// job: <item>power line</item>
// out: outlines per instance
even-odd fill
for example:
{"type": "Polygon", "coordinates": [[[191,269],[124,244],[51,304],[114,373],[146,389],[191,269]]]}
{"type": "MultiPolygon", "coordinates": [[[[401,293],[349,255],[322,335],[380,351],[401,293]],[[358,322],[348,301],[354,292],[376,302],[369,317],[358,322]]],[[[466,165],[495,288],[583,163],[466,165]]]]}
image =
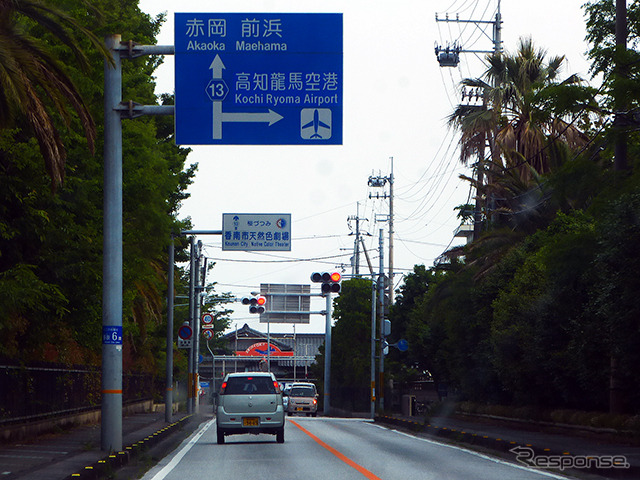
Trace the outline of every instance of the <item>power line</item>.
{"type": "Polygon", "coordinates": [[[308,258],[298,258],[292,259],[282,258],[278,260],[258,260],[236,259],[210,257],[206,257],[211,260],[223,262],[242,263],[290,263],[309,262],[316,261],[339,258],[346,257],[352,254],[340,254],[331,256],[308,258]]]}

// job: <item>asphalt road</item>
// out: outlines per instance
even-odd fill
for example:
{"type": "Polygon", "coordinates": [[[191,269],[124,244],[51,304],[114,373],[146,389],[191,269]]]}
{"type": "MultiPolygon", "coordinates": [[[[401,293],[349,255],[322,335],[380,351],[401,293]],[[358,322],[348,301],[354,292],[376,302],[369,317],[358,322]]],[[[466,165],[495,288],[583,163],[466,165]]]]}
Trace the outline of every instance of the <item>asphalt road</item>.
{"type": "Polygon", "coordinates": [[[324,480],[328,478],[349,480],[354,479],[451,480],[541,480],[550,478],[561,479],[570,477],[533,469],[465,449],[410,435],[363,420],[345,419],[292,417],[287,419],[284,444],[277,444],[273,435],[246,435],[228,436],[224,445],[216,444],[215,419],[208,421],[171,454],[145,474],[142,480],[181,480],[192,478],[238,479],[243,478],[259,478],[263,480],[324,480]]]}

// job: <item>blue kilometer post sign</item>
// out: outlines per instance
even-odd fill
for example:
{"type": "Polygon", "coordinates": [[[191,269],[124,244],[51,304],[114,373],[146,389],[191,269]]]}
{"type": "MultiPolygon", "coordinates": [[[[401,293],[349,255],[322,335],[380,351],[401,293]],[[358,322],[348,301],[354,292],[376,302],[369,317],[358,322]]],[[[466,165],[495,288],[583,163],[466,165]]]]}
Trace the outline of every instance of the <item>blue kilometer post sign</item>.
{"type": "Polygon", "coordinates": [[[182,145],[220,144],[231,145],[342,145],[343,75],[343,14],[245,13],[175,13],[175,121],[176,143],[182,145]]]}

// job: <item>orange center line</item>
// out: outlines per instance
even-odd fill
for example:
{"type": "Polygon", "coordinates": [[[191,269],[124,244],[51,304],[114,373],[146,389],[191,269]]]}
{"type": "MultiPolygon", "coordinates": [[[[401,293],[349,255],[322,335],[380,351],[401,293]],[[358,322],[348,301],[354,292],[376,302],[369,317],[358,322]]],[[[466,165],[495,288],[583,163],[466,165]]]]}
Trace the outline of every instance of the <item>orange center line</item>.
{"type": "Polygon", "coordinates": [[[355,469],[363,475],[370,480],[381,480],[380,478],[368,470],[353,461],[340,452],[323,441],[318,437],[307,430],[299,424],[292,420],[288,420],[292,423],[298,428],[309,436],[320,445],[329,451],[341,460],[350,466],[355,469]]]}

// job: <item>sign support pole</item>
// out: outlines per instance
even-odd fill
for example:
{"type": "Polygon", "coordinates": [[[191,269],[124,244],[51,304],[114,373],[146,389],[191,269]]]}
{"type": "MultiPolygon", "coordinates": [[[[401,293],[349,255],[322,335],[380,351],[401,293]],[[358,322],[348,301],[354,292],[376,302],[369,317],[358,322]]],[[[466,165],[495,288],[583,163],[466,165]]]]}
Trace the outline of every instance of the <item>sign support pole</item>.
{"type": "Polygon", "coordinates": [[[167,306],[167,321],[166,344],[166,380],[165,403],[165,420],[168,424],[172,422],[173,397],[173,332],[174,310],[174,235],[171,233],[171,238],[168,257],[167,306]]]}
{"type": "Polygon", "coordinates": [[[199,374],[200,338],[201,297],[204,288],[203,284],[203,276],[201,272],[202,264],[202,243],[199,239],[196,249],[194,297],[194,315],[192,325],[193,332],[194,332],[192,345],[194,384],[194,408],[193,413],[199,413],[199,391],[200,387],[199,374]]]}
{"type": "MultiPolygon", "coordinates": [[[[190,271],[189,294],[189,322],[193,332],[195,323],[195,306],[194,302],[195,290],[195,237],[190,237],[190,271]]],[[[194,366],[194,340],[192,339],[190,350],[188,357],[188,382],[187,405],[187,414],[193,414],[195,405],[194,392],[195,373],[194,366]]]]}
{"type": "Polygon", "coordinates": [[[104,68],[104,177],[103,222],[104,226],[103,243],[103,289],[102,324],[103,328],[102,349],[102,386],[101,447],[103,451],[122,451],[122,290],[123,286],[122,275],[122,131],[120,116],[116,109],[122,99],[122,73],[119,49],[121,36],[116,34],[106,37],[105,42],[113,57],[114,65],[105,60],[104,68]],[[120,338],[114,342],[106,338],[109,332],[115,332],[120,338]]]}
{"type": "Polygon", "coordinates": [[[108,452],[122,450],[122,408],[123,398],[122,375],[122,324],[123,284],[122,267],[123,263],[122,238],[123,225],[122,218],[122,130],[121,117],[134,118],[141,115],[174,115],[174,106],[146,106],[134,105],[131,101],[127,107],[122,103],[122,59],[145,55],[174,54],[174,46],[146,46],[129,43],[128,47],[123,47],[120,34],[113,34],[105,37],[105,45],[112,54],[113,64],[105,60],[104,65],[104,156],[103,243],[102,370],[101,449],[108,452]]]}

